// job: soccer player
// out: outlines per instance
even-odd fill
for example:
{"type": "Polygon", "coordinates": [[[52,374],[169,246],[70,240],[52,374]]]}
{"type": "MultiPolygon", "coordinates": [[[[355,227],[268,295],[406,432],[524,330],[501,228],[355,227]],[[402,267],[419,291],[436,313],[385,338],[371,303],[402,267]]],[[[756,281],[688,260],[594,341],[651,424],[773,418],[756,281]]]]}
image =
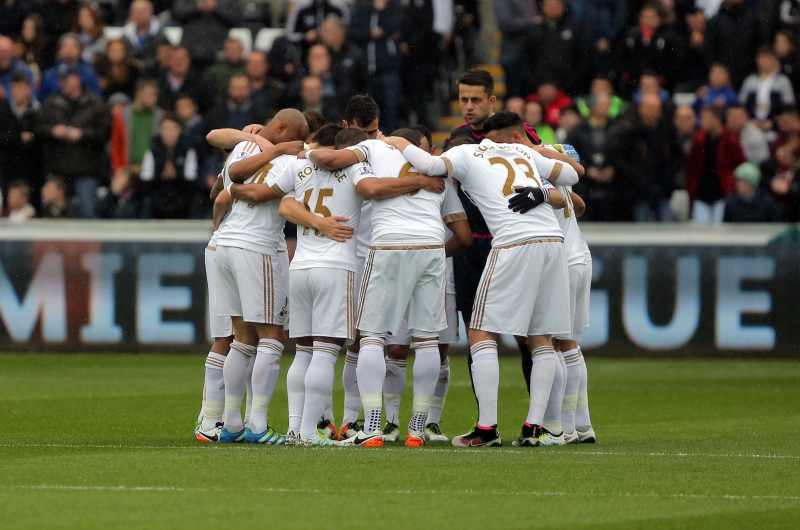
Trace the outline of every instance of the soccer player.
{"type": "Polygon", "coordinates": [[[470,324],[469,336],[473,382],[479,405],[479,421],[472,431],[453,439],[453,445],[459,447],[484,447],[501,445],[501,439],[497,429],[497,401],[499,382],[499,366],[497,354],[497,338],[499,334],[526,336],[533,355],[532,384],[528,413],[517,444],[524,446],[560,444],[564,441],[541,427],[558,363],[551,336],[571,332],[570,309],[567,300],[569,281],[561,231],[554,210],[566,206],[563,196],[547,179],[561,180],[568,185],[578,181],[577,170],[567,162],[545,157],[537,151],[525,132],[521,119],[513,113],[501,112],[486,121],[487,138],[478,146],[466,145],[453,147],[440,157],[431,156],[402,139],[389,139],[419,172],[430,175],[448,174],[458,180],[484,217],[493,236],[492,249],[479,286],[470,324]]]}
{"type": "Polygon", "coordinates": [[[219,442],[282,443],[283,439],[267,423],[267,408],[278,379],[280,357],[283,350],[283,327],[287,320],[288,259],[283,233],[284,221],[278,214],[278,200],[283,194],[272,186],[273,175],[281,173],[294,157],[288,154],[299,151],[308,133],[308,126],[302,113],[293,109],[282,109],[259,134],[277,146],[263,151],[255,142],[238,143],[224,165],[223,171],[226,181],[226,187],[235,201],[228,217],[217,233],[217,257],[220,267],[220,313],[232,317],[235,337],[225,363],[223,372],[225,384],[224,426],[220,429],[219,442]],[[252,347],[257,343],[252,374],[253,395],[249,423],[245,428],[241,416],[241,403],[250,361],[253,356],[252,347]],[[234,183],[246,181],[251,184],[257,184],[263,192],[258,201],[249,200],[253,191],[238,188],[234,183]]]}
{"type": "MultiPolygon", "coordinates": [[[[365,427],[347,443],[368,447],[383,447],[381,426],[382,389],[386,368],[384,356],[385,337],[398,328],[406,313],[416,355],[414,366],[414,405],[405,446],[416,447],[424,446],[424,430],[439,371],[438,333],[447,328],[444,307],[445,267],[444,243],[445,231],[441,218],[442,191],[447,187],[445,181],[433,179],[442,187],[433,191],[425,188],[416,193],[372,202],[372,223],[371,244],[359,298],[358,328],[361,336],[359,359],[357,366],[358,383],[365,414],[365,427]]],[[[308,158],[322,167],[332,169],[344,167],[360,161],[368,161],[378,178],[364,178],[362,183],[375,183],[384,177],[419,178],[399,152],[380,140],[367,140],[346,151],[313,150],[308,153],[308,158]]]]}

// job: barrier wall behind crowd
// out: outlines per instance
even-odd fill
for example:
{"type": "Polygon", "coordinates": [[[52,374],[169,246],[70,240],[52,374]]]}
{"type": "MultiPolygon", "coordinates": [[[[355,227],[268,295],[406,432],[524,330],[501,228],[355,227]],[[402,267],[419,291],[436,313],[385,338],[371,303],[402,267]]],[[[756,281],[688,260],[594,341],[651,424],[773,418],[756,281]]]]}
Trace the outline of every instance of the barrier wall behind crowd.
{"type": "MultiPolygon", "coordinates": [[[[584,334],[584,349],[593,353],[620,355],[733,355],[745,353],[766,356],[800,357],[800,316],[796,308],[800,295],[800,245],[790,227],[779,225],[704,228],[686,225],[584,225],[594,256],[590,327],[584,334]]],[[[0,224],[0,351],[204,351],[208,342],[203,252],[209,231],[205,222],[81,222],[59,223],[38,222],[27,225],[0,224]]]]}

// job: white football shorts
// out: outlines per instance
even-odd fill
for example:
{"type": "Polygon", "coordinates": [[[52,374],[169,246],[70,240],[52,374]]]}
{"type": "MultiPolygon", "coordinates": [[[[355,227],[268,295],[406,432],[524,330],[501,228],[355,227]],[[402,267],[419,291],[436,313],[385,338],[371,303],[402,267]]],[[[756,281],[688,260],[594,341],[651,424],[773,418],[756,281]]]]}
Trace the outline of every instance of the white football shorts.
{"type": "Polygon", "coordinates": [[[324,337],[341,338],[353,342],[355,335],[355,273],[343,269],[321,268],[291,270],[289,274],[289,305],[290,309],[289,334],[291,338],[306,337],[324,337]]]}
{"type": "Polygon", "coordinates": [[[590,297],[592,281],[592,263],[590,259],[587,263],[569,265],[568,269],[570,288],[570,303],[572,318],[572,333],[567,336],[558,336],[557,338],[580,342],[582,333],[589,326],[590,297]]]}
{"type": "Polygon", "coordinates": [[[211,338],[220,338],[232,336],[233,332],[231,318],[227,316],[220,316],[218,309],[219,299],[220,272],[218,266],[216,258],[216,247],[212,246],[207,246],[204,257],[207,281],[209,330],[211,338]]]}

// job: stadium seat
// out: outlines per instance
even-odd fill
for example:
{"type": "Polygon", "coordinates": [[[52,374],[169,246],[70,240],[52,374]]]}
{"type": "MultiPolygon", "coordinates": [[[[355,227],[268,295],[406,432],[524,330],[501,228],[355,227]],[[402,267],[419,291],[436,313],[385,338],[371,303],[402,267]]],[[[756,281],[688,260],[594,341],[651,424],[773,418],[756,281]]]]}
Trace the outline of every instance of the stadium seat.
{"type": "Polygon", "coordinates": [[[103,33],[106,40],[113,40],[121,38],[123,35],[123,27],[115,26],[106,26],[103,33]]]}
{"type": "Polygon", "coordinates": [[[253,41],[252,36],[250,29],[242,27],[238,27],[230,29],[228,36],[240,40],[243,46],[245,55],[248,55],[252,50],[253,41]]]}
{"type": "Polygon", "coordinates": [[[282,28],[264,28],[259,31],[255,41],[255,49],[267,52],[271,49],[273,42],[285,34],[285,30],[282,28]]]}
{"type": "Polygon", "coordinates": [[[164,35],[171,44],[175,46],[179,45],[181,41],[183,32],[183,28],[176,26],[169,26],[164,28],[164,35]]]}
{"type": "Polygon", "coordinates": [[[690,105],[690,106],[694,103],[696,96],[694,93],[688,92],[678,92],[673,95],[673,103],[676,107],[684,105],[690,105]]]}

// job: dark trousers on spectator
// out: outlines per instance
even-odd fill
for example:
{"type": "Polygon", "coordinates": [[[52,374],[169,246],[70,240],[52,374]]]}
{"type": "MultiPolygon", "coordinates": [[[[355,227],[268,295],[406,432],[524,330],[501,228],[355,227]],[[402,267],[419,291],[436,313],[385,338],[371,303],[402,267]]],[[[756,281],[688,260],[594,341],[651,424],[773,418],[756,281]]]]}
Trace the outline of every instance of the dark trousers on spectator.
{"type": "Polygon", "coordinates": [[[523,97],[527,96],[529,92],[528,81],[528,65],[525,52],[526,35],[519,35],[515,36],[504,36],[501,45],[501,54],[500,61],[503,68],[506,82],[507,92],[507,97],[512,97],[514,96],[523,97]]]}
{"type": "Polygon", "coordinates": [[[72,183],[73,189],[78,201],[77,208],[77,213],[78,217],[87,219],[95,217],[95,207],[97,199],[98,179],[90,176],[72,177],[72,183]]]}
{"type": "Polygon", "coordinates": [[[376,73],[371,75],[369,81],[369,92],[375,99],[380,109],[380,118],[381,130],[387,135],[398,127],[398,117],[401,94],[401,81],[398,71],[388,71],[378,74],[376,73]]]}

